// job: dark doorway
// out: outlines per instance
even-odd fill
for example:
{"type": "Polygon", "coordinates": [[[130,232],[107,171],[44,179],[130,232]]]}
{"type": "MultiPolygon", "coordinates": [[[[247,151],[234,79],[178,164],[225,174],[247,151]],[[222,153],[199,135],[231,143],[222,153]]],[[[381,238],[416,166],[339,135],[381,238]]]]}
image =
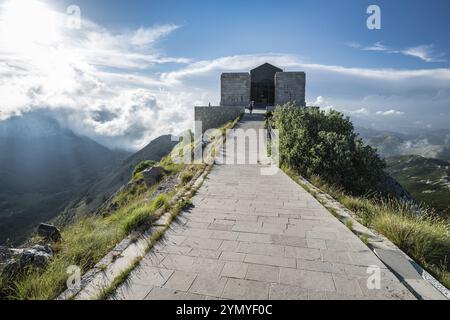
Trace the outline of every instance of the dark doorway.
{"type": "Polygon", "coordinates": [[[274,106],[275,94],[274,78],[276,72],[282,72],[283,70],[272,65],[268,63],[266,63],[250,71],[251,79],[251,100],[255,102],[255,107],[260,108],[264,108],[267,106],[274,106]]]}

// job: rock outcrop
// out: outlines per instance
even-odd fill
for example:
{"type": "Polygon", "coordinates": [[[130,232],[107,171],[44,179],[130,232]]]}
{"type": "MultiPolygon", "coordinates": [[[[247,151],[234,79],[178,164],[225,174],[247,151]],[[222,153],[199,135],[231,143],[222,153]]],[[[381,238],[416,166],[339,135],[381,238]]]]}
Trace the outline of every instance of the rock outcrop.
{"type": "MultiPolygon", "coordinates": [[[[31,267],[36,268],[44,268],[52,257],[53,252],[49,243],[44,245],[37,245],[27,248],[9,248],[4,246],[0,246],[0,277],[4,279],[9,279],[15,275],[24,271],[31,267]]],[[[43,223],[39,225],[37,232],[39,236],[43,238],[47,242],[55,242],[61,240],[61,235],[58,229],[54,226],[43,223]]]]}
{"type": "Polygon", "coordinates": [[[57,242],[61,240],[61,236],[60,232],[58,228],[52,225],[44,223],[41,223],[38,228],[37,231],[38,235],[46,240],[54,242],[57,242]]]}
{"type": "Polygon", "coordinates": [[[45,267],[53,255],[53,251],[49,245],[41,246],[43,245],[35,245],[31,248],[19,249],[13,249],[2,247],[0,249],[1,254],[0,263],[0,276],[3,278],[11,278],[14,274],[19,273],[31,267],[37,268],[41,268],[45,267]]]}
{"type": "Polygon", "coordinates": [[[142,172],[145,184],[146,184],[147,188],[149,188],[156,184],[160,179],[164,173],[164,169],[161,167],[155,166],[142,171],[142,172]]]}
{"type": "Polygon", "coordinates": [[[384,191],[390,194],[396,198],[403,201],[407,203],[416,204],[416,201],[411,195],[399,182],[389,175],[385,174],[382,180],[382,187],[384,191]]]}

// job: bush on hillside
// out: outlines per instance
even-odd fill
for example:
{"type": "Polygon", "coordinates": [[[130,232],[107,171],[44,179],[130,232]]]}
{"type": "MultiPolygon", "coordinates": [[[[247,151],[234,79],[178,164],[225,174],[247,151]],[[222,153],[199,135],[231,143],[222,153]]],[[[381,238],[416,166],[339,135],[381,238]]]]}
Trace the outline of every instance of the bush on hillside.
{"type": "Polygon", "coordinates": [[[385,163],[377,154],[376,150],[364,144],[355,132],[351,121],[341,113],[333,110],[327,112],[312,108],[300,108],[290,104],[275,108],[274,114],[275,126],[279,130],[280,162],[296,170],[307,178],[317,174],[326,182],[343,187],[346,192],[353,194],[364,194],[370,191],[378,191],[384,173],[385,163]]]}
{"type": "Polygon", "coordinates": [[[152,160],[144,160],[146,161],[141,161],[135,168],[132,174],[132,177],[135,178],[136,178],[137,174],[138,174],[145,170],[154,166],[156,162],[152,160]]]}

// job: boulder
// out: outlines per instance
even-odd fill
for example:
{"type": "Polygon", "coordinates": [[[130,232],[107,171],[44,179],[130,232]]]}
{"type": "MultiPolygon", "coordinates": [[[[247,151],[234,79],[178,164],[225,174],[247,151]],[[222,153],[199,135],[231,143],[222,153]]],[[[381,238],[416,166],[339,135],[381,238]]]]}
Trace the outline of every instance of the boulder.
{"type": "Polygon", "coordinates": [[[149,188],[156,184],[160,179],[164,172],[164,169],[161,167],[152,167],[142,171],[143,177],[144,177],[144,181],[147,187],[148,188],[149,188]]]}
{"type": "Polygon", "coordinates": [[[53,252],[50,246],[51,245],[43,245],[45,246],[39,245],[35,245],[30,249],[45,253],[51,256],[53,255],[53,252]]]}
{"type": "MultiPolygon", "coordinates": [[[[0,273],[2,278],[7,279],[11,278],[15,273],[18,273],[30,267],[41,268],[45,267],[53,254],[51,247],[48,245],[43,246],[41,245],[36,245],[31,248],[23,249],[8,249],[10,253],[9,258],[0,264],[0,273]]],[[[2,252],[6,252],[5,248],[1,248],[2,252]]]]}
{"type": "Polygon", "coordinates": [[[25,269],[31,266],[33,266],[37,268],[41,268],[45,266],[53,254],[51,249],[48,245],[44,246],[36,245],[29,249],[25,250],[22,254],[20,258],[20,268],[25,269]]]}
{"type": "Polygon", "coordinates": [[[51,241],[56,242],[61,240],[61,235],[59,229],[52,225],[44,223],[41,223],[39,226],[37,231],[38,235],[47,240],[51,241]]]}

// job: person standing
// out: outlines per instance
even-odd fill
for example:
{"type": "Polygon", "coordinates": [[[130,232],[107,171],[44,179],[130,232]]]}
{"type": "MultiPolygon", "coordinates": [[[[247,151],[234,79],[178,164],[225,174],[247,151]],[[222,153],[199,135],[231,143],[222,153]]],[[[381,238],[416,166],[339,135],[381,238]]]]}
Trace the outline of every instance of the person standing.
{"type": "Polygon", "coordinates": [[[251,101],[249,107],[250,115],[252,115],[252,113],[254,106],[254,101],[251,101]]]}

